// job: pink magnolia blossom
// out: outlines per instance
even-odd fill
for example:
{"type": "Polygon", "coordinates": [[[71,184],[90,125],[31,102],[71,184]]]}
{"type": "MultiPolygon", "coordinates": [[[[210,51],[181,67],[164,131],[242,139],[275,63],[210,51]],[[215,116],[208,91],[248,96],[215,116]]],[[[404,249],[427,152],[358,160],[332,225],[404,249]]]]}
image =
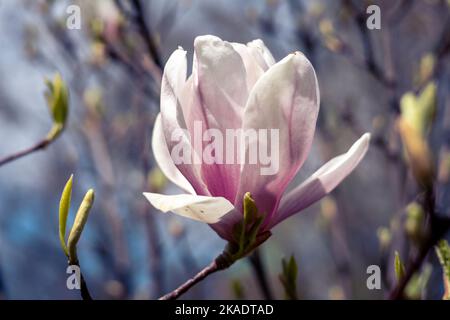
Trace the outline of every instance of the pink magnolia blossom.
{"type": "Polygon", "coordinates": [[[207,223],[224,239],[233,241],[233,226],[242,220],[242,205],[244,194],[250,192],[259,212],[263,212],[265,216],[260,232],[268,231],[286,218],[306,208],[333,190],[359,163],[368,149],[370,134],[366,133],[345,153],[330,160],[305,181],[290,191],[284,192],[307,158],[313,139],[319,107],[319,88],[314,68],[306,57],[300,52],[291,53],[279,62],[275,62],[274,58],[261,40],[255,40],[247,44],[225,42],[218,37],[206,35],[195,38],[192,76],[187,77],[187,67],[186,52],[180,48],[173,52],[166,64],[162,80],[160,112],[155,122],[152,143],[155,158],[160,168],[167,178],[188,193],[176,195],[166,195],[154,193],[143,193],[153,206],[164,212],[171,212],[207,223]],[[188,134],[177,141],[172,141],[172,133],[181,128],[192,135],[194,121],[201,121],[204,130],[214,128],[223,132],[227,129],[272,128],[279,130],[279,171],[272,175],[260,175],[260,165],[246,163],[240,164],[174,163],[171,152],[176,145],[182,143],[184,147],[193,149],[188,134]]]}

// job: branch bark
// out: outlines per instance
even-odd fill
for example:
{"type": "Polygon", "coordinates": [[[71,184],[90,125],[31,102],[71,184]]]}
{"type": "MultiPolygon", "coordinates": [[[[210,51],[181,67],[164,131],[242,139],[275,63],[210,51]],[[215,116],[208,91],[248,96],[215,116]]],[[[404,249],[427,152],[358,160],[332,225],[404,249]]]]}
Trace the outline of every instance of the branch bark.
{"type": "Polygon", "coordinates": [[[226,258],[226,255],[222,253],[207,266],[199,272],[192,278],[188,280],[176,289],[169,293],[159,298],[159,300],[174,300],[179,298],[183,294],[189,290],[195,285],[203,280],[208,276],[218,271],[223,270],[229,267],[233,262],[226,258]]]}
{"type": "Polygon", "coordinates": [[[157,47],[153,39],[150,28],[147,23],[144,14],[142,4],[139,0],[133,0],[132,3],[134,7],[136,15],[135,18],[141,34],[146,44],[149,53],[156,65],[162,70],[163,66],[161,61],[157,47]]]}
{"type": "Polygon", "coordinates": [[[53,141],[49,138],[45,138],[40,141],[34,145],[30,147],[0,159],[0,166],[18,159],[34,152],[40,150],[44,149],[53,141]]]}
{"type": "Polygon", "coordinates": [[[69,265],[74,265],[80,268],[80,292],[82,300],[88,300],[86,301],[93,300],[88,289],[86,282],[81,271],[81,270],[80,266],[78,262],[71,264],[69,261],[69,265]]]}

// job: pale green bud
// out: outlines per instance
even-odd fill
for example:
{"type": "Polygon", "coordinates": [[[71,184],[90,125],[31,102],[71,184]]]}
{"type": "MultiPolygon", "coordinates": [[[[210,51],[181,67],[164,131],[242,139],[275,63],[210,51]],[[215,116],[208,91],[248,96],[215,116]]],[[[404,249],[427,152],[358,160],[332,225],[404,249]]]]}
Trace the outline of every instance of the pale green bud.
{"type": "Polygon", "coordinates": [[[86,194],[80,206],[76,215],[74,223],[69,235],[68,241],[68,245],[69,257],[71,264],[75,264],[78,260],[76,252],[76,246],[81,236],[83,230],[88,218],[89,213],[94,201],[94,190],[90,189],[86,194]]]}
{"type": "Polygon", "coordinates": [[[69,213],[71,197],[72,189],[73,175],[71,175],[64,188],[60,199],[59,212],[59,235],[61,246],[66,256],[69,256],[68,250],[65,241],[67,218],[69,213]]]}

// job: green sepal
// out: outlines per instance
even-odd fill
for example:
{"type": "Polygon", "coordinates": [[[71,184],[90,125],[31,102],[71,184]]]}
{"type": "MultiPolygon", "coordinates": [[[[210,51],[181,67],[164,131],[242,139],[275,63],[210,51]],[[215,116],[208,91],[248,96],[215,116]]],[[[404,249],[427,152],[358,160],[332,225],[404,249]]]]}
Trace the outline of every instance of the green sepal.
{"type": "Polygon", "coordinates": [[[247,255],[263,242],[271,235],[270,231],[261,232],[261,227],[264,221],[264,215],[260,215],[257,207],[249,192],[244,195],[243,202],[243,219],[238,223],[234,225],[232,233],[234,241],[230,242],[225,249],[226,254],[233,262],[247,255]]]}

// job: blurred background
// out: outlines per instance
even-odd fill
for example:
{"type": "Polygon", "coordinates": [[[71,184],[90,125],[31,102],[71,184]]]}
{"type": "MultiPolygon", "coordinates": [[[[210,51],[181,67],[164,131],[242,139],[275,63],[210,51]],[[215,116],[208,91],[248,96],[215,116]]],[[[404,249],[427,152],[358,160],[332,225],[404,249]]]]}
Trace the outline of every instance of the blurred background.
{"type": "MultiPolygon", "coordinates": [[[[66,289],[66,259],[60,247],[58,236],[58,209],[61,192],[71,173],[75,175],[69,226],[86,190],[91,187],[96,190],[96,200],[78,248],[83,273],[94,299],[154,299],[173,289],[193,275],[220,253],[225,244],[207,225],[156,211],[142,195],[142,191],[179,192],[176,187],[165,181],[155,166],[150,144],[153,123],[158,112],[161,69],[173,50],[182,45],[192,60],[193,40],[198,35],[213,34],[229,41],[245,43],[257,38],[262,39],[277,61],[296,49],[302,51],[312,62],[317,72],[321,94],[321,109],[315,138],[310,156],[293,184],[298,183],[335,155],[345,152],[363,132],[372,132],[372,141],[368,154],[356,170],[328,197],[274,229],[272,238],[261,247],[257,258],[241,260],[229,269],[211,276],[187,293],[183,298],[216,299],[285,297],[279,275],[282,271],[281,259],[294,256],[298,265],[297,291],[300,299],[382,299],[395,287],[394,254],[397,250],[405,264],[418,253],[417,236],[427,223],[420,206],[420,190],[411,172],[396,124],[403,111],[405,93],[418,98],[430,84],[434,89],[425,102],[434,115],[427,123],[426,139],[435,164],[434,190],[436,211],[442,218],[449,214],[450,136],[450,45],[449,2],[444,0],[339,1],[261,0],[240,1],[236,0],[109,0],[83,1],[1,0],[0,9],[0,158],[28,147],[44,138],[53,123],[44,97],[45,79],[59,72],[70,90],[70,110],[65,132],[47,148],[0,167],[0,297],[6,299],[79,299],[79,292],[66,289]],[[380,265],[382,273],[381,290],[369,290],[366,285],[368,265],[380,265]],[[81,30],[66,28],[67,8],[71,3],[81,7],[81,30]],[[366,9],[372,3],[381,8],[381,30],[368,30],[366,9]]],[[[432,248],[415,275],[411,298],[440,299],[444,292],[441,266],[432,248]]]]}

